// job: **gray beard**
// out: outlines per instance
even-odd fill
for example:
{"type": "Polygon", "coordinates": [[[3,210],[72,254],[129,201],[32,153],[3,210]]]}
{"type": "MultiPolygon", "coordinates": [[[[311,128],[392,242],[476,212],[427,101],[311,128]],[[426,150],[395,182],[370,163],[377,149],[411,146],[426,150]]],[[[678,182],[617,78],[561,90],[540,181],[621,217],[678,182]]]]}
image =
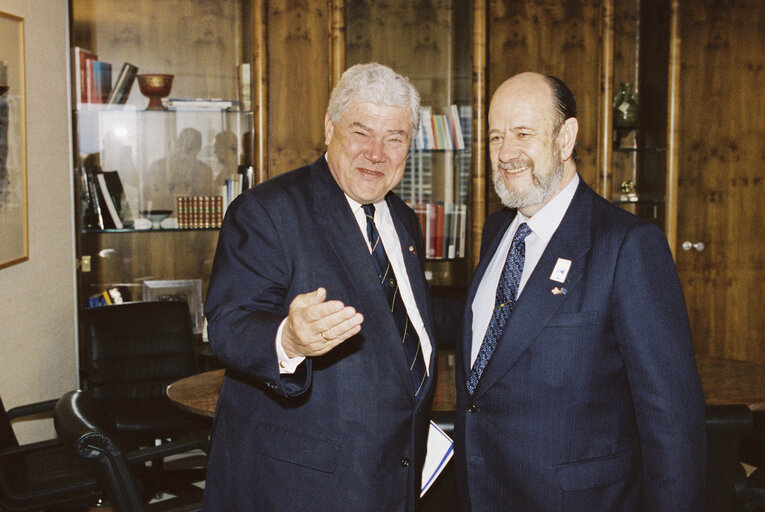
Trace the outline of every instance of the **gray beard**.
{"type": "Polygon", "coordinates": [[[558,160],[551,172],[545,176],[540,175],[535,166],[532,170],[532,189],[524,194],[517,190],[509,190],[506,186],[502,178],[502,174],[503,170],[498,168],[493,171],[493,178],[495,191],[499,197],[504,206],[511,208],[519,209],[533,205],[544,204],[550,200],[558,190],[562,181],[563,173],[563,162],[558,160]]]}

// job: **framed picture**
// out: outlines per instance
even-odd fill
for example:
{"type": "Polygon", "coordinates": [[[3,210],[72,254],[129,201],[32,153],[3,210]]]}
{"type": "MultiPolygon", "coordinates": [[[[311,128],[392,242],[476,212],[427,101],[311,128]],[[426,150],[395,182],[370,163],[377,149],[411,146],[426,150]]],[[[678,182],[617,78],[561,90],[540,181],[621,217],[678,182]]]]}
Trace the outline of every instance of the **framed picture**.
{"type": "Polygon", "coordinates": [[[24,39],[23,19],[0,11],[0,241],[0,268],[12,265],[28,259],[27,189],[26,160],[24,39]]]}
{"type": "Polygon", "coordinates": [[[202,282],[201,279],[188,279],[186,280],[147,280],[143,281],[143,301],[166,301],[187,302],[191,316],[193,332],[201,335],[203,326],[202,282]]]}

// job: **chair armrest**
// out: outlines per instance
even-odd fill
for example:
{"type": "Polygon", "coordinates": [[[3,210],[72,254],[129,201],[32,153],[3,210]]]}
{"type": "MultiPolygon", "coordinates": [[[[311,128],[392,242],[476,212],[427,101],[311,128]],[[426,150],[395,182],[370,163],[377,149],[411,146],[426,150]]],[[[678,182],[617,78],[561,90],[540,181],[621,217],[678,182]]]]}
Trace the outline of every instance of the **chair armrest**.
{"type": "Polygon", "coordinates": [[[59,398],[54,411],[54,422],[59,438],[67,446],[73,449],[77,455],[95,466],[97,479],[107,488],[107,495],[115,510],[143,512],[144,508],[138,488],[123,454],[119,447],[99,425],[103,422],[103,415],[89,394],[81,391],[70,391],[59,398]]]}
{"type": "Polygon", "coordinates": [[[59,437],[65,445],[72,447],[78,456],[87,459],[97,458],[107,452],[111,457],[122,457],[122,453],[117,445],[105,431],[99,426],[102,422],[102,414],[90,396],[82,391],[70,391],[62,396],[57,402],[54,413],[54,424],[59,437]]]}
{"type": "Polygon", "coordinates": [[[58,399],[52,399],[44,401],[27,404],[11,408],[5,413],[9,421],[22,417],[53,411],[58,399]]]}

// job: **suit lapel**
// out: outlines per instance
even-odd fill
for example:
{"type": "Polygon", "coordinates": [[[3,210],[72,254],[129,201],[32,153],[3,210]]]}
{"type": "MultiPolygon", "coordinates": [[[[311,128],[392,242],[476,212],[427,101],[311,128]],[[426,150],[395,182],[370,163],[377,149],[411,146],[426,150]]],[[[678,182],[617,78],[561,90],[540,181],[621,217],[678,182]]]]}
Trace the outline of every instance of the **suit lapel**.
{"type": "Polygon", "coordinates": [[[592,192],[581,180],[578,188],[566,213],[525,286],[493,355],[482,375],[474,394],[474,398],[486,391],[510,369],[533,342],[541,330],[560,307],[568,295],[560,293],[553,293],[554,288],[566,288],[568,294],[580,283],[583,274],[584,258],[590,248],[592,192]],[[552,281],[550,277],[559,259],[571,260],[571,266],[564,283],[552,281]]]}

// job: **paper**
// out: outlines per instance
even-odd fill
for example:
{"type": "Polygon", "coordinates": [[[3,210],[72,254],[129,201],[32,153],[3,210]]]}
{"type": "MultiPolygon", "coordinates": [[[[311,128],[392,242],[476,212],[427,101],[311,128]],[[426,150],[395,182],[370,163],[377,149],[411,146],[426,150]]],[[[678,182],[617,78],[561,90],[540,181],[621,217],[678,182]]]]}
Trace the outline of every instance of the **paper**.
{"type": "Polygon", "coordinates": [[[453,455],[453,443],[450,437],[445,433],[431,420],[429,431],[427,445],[427,451],[422,473],[422,483],[421,496],[424,496],[428,490],[435,481],[453,455]]]}

